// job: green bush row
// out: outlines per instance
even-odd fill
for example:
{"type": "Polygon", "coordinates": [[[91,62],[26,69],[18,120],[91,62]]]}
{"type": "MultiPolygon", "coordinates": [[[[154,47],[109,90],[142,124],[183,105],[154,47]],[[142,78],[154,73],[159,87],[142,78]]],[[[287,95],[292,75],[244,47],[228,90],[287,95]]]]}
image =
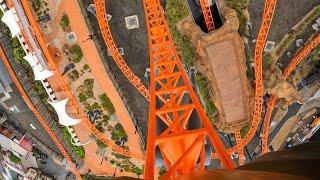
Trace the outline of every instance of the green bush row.
{"type": "Polygon", "coordinates": [[[75,152],[78,156],[79,158],[83,159],[85,156],[85,151],[83,147],[81,145],[80,147],[78,146],[73,145],[71,142],[71,136],[66,127],[61,127],[60,129],[64,138],[71,147],[75,152]]]}
{"type": "Polygon", "coordinates": [[[188,67],[194,66],[195,56],[195,52],[194,48],[191,44],[188,37],[187,36],[182,34],[178,31],[176,27],[176,23],[185,18],[188,16],[189,12],[188,8],[186,4],[185,0],[168,0],[167,2],[165,15],[169,25],[170,31],[171,32],[174,43],[181,58],[185,65],[188,67]]]}
{"type": "Polygon", "coordinates": [[[195,81],[198,88],[199,88],[199,92],[204,102],[204,104],[207,116],[211,119],[213,119],[214,115],[216,112],[217,111],[215,106],[212,100],[211,94],[210,91],[210,84],[209,80],[204,77],[201,73],[197,73],[196,78],[195,76],[195,81]]]}

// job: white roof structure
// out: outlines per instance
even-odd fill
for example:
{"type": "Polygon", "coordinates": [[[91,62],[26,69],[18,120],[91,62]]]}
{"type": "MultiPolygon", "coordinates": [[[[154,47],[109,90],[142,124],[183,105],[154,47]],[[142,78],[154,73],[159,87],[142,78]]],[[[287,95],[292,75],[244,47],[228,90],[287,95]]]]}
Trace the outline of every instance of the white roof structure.
{"type": "Polygon", "coordinates": [[[19,157],[25,157],[27,155],[28,151],[20,146],[20,145],[13,141],[7,137],[1,134],[0,135],[0,141],[1,147],[7,150],[12,152],[14,154],[19,157]]]}
{"type": "Polygon", "coordinates": [[[77,124],[81,122],[79,121],[81,120],[72,118],[66,113],[66,106],[68,99],[68,98],[65,99],[60,101],[50,102],[48,102],[52,105],[56,112],[59,118],[59,122],[61,125],[68,126],[72,126],[77,124]]]}
{"type": "Polygon", "coordinates": [[[14,8],[11,8],[11,9],[5,12],[1,20],[9,27],[12,37],[13,37],[17,36],[20,32],[19,24],[16,22],[18,22],[18,18],[16,12],[14,8]]]}
{"type": "Polygon", "coordinates": [[[34,73],[35,79],[36,80],[44,80],[53,75],[55,74],[53,72],[46,69],[43,69],[42,65],[40,63],[37,58],[35,54],[28,53],[24,58],[29,64],[32,68],[34,73]]]}

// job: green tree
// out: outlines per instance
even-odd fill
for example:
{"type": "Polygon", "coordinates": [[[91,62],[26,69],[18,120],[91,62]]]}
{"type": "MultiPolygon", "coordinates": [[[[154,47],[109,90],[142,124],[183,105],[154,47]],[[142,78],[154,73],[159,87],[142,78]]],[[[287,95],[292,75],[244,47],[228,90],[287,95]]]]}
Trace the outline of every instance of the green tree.
{"type": "Polygon", "coordinates": [[[115,141],[120,141],[122,139],[125,141],[127,141],[128,136],[127,135],[123,127],[120,123],[117,123],[114,128],[111,134],[111,139],[115,141]]]}
{"type": "Polygon", "coordinates": [[[103,94],[99,95],[99,98],[101,102],[103,109],[106,109],[104,110],[108,111],[108,113],[112,115],[113,114],[115,113],[115,109],[109,98],[108,98],[106,94],[103,94]]]}
{"type": "Polygon", "coordinates": [[[75,44],[71,46],[70,49],[69,59],[74,62],[76,63],[80,62],[83,57],[83,53],[79,45],[77,44],[75,44]]]}
{"type": "Polygon", "coordinates": [[[21,159],[13,154],[12,152],[9,157],[10,161],[13,163],[20,163],[21,161],[21,159]]]}
{"type": "Polygon", "coordinates": [[[65,14],[63,14],[61,18],[60,25],[61,27],[65,28],[69,26],[70,22],[70,21],[67,15],[65,14]]]}

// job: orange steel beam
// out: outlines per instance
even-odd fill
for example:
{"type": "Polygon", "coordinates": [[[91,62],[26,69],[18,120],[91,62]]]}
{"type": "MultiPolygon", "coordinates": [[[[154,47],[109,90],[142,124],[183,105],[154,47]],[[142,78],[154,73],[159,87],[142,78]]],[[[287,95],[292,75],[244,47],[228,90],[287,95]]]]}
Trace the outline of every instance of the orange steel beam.
{"type": "Polygon", "coordinates": [[[226,152],[222,143],[214,130],[210,121],[206,115],[188,79],[175,47],[170,33],[169,28],[164,16],[164,12],[160,4],[159,0],[143,0],[148,34],[150,57],[150,95],[149,118],[145,170],[144,179],[154,179],[155,153],[156,146],[158,146],[162,156],[166,163],[167,172],[164,178],[172,178],[178,175],[191,173],[196,169],[198,160],[200,160],[199,166],[199,170],[204,170],[204,154],[205,138],[209,139],[213,145],[219,157],[223,167],[229,169],[235,168],[230,156],[226,152]],[[202,126],[201,128],[191,130],[187,127],[192,113],[196,113],[202,126]],[[163,122],[166,129],[158,135],[156,132],[159,125],[156,121],[163,122]]]}
{"type": "Polygon", "coordinates": [[[142,84],[140,80],[132,71],[128,66],[118,50],[116,45],[113,39],[109,25],[106,16],[107,15],[105,7],[105,0],[94,0],[95,7],[96,11],[96,14],[101,32],[106,45],[110,52],[116,64],[126,77],[141,94],[149,101],[149,90],[142,84]]]}
{"type": "Polygon", "coordinates": [[[209,32],[215,29],[215,27],[212,14],[210,7],[208,3],[208,0],[200,0],[200,4],[203,14],[204,18],[208,31],[209,32]]]}
{"type": "MultiPolygon", "coordinates": [[[[255,78],[255,86],[254,109],[254,114],[252,122],[249,131],[242,141],[240,143],[226,151],[230,154],[236,152],[240,148],[244,148],[244,146],[250,142],[254,135],[258,127],[261,116],[262,104],[263,91],[262,68],[262,59],[263,51],[266,40],[271,24],[273,18],[274,12],[276,5],[277,0],[265,0],[262,22],[259,30],[256,43],[254,56],[255,78]]],[[[212,157],[213,158],[217,158],[217,154],[213,152],[212,157]]]]}
{"type": "Polygon", "coordinates": [[[45,56],[47,61],[48,61],[49,67],[54,73],[55,71],[55,77],[61,88],[64,93],[68,96],[70,105],[74,107],[76,110],[79,117],[82,121],[81,122],[85,124],[96,137],[101,141],[108,147],[112,149],[114,151],[125,156],[134,158],[138,160],[144,160],[144,157],[140,155],[136,154],[134,154],[128,150],[121,147],[112,142],[113,141],[109,139],[98,130],[95,127],[90,121],[87,117],[86,115],[80,107],[75,96],[73,94],[66,81],[64,80],[55,63],[42,36],[41,30],[34,17],[32,13],[32,11],[29,5],[27,0],[21,0],[21,2],[26,14],[35,36],[41,48],[41,49],[45,56]]]}
{"type": "Polygon", "coordinates": [[[13,81],[17,87],[22,97],[31,111],[32,111],[43,127],[51,138],[62,154],[66,160],[70,168],[70,169],[75,175],[78,180],[82,179],[80,173],[72,161],[68,153],[63,146],[55,134],[49,126],[36,108],[27,94],[20,83],[11,66],[4,51],[3,50],[1,46],[0,49],[0,56],[13,81]]]}
{"type": "MultiPolygon", "coordinates": [[[[238,151],[239,161],[239,165],[243,165],[245,162],[245,158],[243,150],[244,149],[239,147],[238,151]]],[[[236,143],[238,143],[236,144],[241,143],[242,139],[241,140],[241,135],[240,130],[236,132],[235,135],[236,143]]]]}
{"type": "MultiPolygon", "coordinates": [[[[315,37],[315,38],[311,40],[312,41],[305,46],[304,46],[302,50],[300,50],[298,54],[293,58],[291,62],[285,70],[284,69],[283,75],[284,79],[288,79],[290,75],[296,67],[306,56],[310,54],[310,53],[320,42],[320,34],[315,37]]],[[[269,100],[267,112],[264,119],[263,126],[262,143],[262,147],[261,151],[263,155],[264,154],[268,152],[268,146],[267,142],[269,133],[269,128],[271,117],[272,111],[274,107],[276,99],[277,98],[273,95],[271,95],[269,100]]]]}

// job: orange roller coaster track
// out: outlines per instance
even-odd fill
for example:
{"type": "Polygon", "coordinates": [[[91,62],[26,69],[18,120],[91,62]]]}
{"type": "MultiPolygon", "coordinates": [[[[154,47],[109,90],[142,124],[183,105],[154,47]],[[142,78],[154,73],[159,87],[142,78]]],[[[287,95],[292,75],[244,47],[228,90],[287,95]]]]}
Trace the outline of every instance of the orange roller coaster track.
{"type": "MultiPolygon", "coordinates": [[[[239,165],[243,165],[245,162],[245,158],[243,150],[243,148],[239,148],[238,150],[239,160],[239,165]]],[[[241,143],[242,139],[241,140],[241,135],[240,131],[237,131],[235,134],[236,143],[239,144],[237,143],[241,143]]]]}
{"type": "Polygon", "coordinates": [[[210,7],[208,3],[208,0],[200,0],[200,4],[203,14],[204,18],[207,28],[208,32],[209,32],[215,29],[215,27],[212,14],[210,7]]]}
{"type": "Polygon", "coordinates": [[[63,92],[68,96],[70,105],[74,107],[76,109],[78,116],[82,121],[81,122],[85,124],[96,137],[101,141],[108,147],[114,151],[125,156],[134,158],[138,160],[144,160],[144,157],[136,154],[134,154],[128,150],[123,148],[122,147],[117,145],[110,140],[98,130],[95,127],[90,121],[85,114],[78,104],[76,98],[72,93],[68,85],[63,78],[61,74],[56,66],[54,61],[42,36],[42,34],[40,28],[35,19],[32,13],[32,11],[29,5],[27,0],[21,0],[24,9],[31,26],[34,32],[34,34],[41,48],[41,49],[45,56],[47,61],[48,61],[49,67],[54,73],[55,71],[55,76],[54,76],[59,84],[63,92]]]}
{"type": "MultiPolygon", "coordinates": [[[[298,52],[298,54],[293,58],[291,62],[285,70],[284,69],[283,75],[284,79],[288,79],[290,75],[292,72],[301,61],[320,43],[320,34],[313,39],[305,46],[304,46],[302,50],[298,52]]],[[[273,95],[271,95],[269,100],[267,112],[265,116],[263,126],[262,145],[262,150],[261,148],[262,154],[269,152],[268,151],[268,144],[267,144],[269,132],[269,126],[271,118],[272,111],[274,107],[276,99],[277,98],[273,95]]]]}
{"type": "Polygon", "coordinates": [[[155,153],[158,146],[168,173],[164,174],[164,178],[171,178],[181,174],[187,174],[193,172],[197,167],[197,161],[199,160],[199,170],[204,170],[205,150],[206,141],[207,137],[213,145],[224,168],[231,169],[234,165],[230,157],[226,152],[222,143],[213,128],[188,80],[179,57],[174,46],[170,33],[169,28],[164,16],[164,12],[160,4],[159,0],[144,0],[144,8],[148,33],[150,57],[150,100],[149,113],[148,136],[146,155],[146,162],[144,178],[149,179],[154,179],[155,153]],[[192,113],[196,113],[202,126],[196,129],[189,129],[188,125],[192,113]],[[163,122],[165,130],[158,134],[156,132],[160,125],[156,121],[163,122]]]}
{"type": "Polygon", "coordinates": [[[75,175],[77,179],[82,179],[80,173],[72,161],[68,153],[63,146],[55,134],[50,128],[49,126],[36,108],[27,94],[20,83],[11,66],[1,46],[0,49],[0,56],[13,81],[17,87],[22,97],[29,108],[34,114],[41,124],[51,138],[62,154],[66,160],[70,168],[70,169],[75,175]]]}
{"type": "Polygon", "coordinates": [[[141,83],[140,78],[137,77],[131,70],[126,63],[118,50],[111,34],[111,31],[106,17],[107,13],[106,14],[105,0],[94,0],[95,7],[96,11],[96,14],[98,21],[99,26],[104,40],[114,60],[119,68],[123,73],[126,77],[142,95],[149,101],[149,90],[141,83]]]}
{"type": "MultiPolygon", "coordinates": [[[[244,148],[244,146],[250,142],[254,135],[258,127],[261,118],[262,104],[263,90],[262,67],[262,61],[263,51],[267,36],[270,28],[274,13],[276,5],[277,0],[265,0],[262,21],[258,34],[255,48],[254,59],[255,81],[255,86],[254,109],[254,113],[252,122],[249,131],[243,139],[235,146],[227,150],[228,154],[229,153],[237,152],[240,148],[244,148]]],[[[213,152],[212,157],[212,158],[216,158],[218,154],[214,153],[213,152]]]]}

